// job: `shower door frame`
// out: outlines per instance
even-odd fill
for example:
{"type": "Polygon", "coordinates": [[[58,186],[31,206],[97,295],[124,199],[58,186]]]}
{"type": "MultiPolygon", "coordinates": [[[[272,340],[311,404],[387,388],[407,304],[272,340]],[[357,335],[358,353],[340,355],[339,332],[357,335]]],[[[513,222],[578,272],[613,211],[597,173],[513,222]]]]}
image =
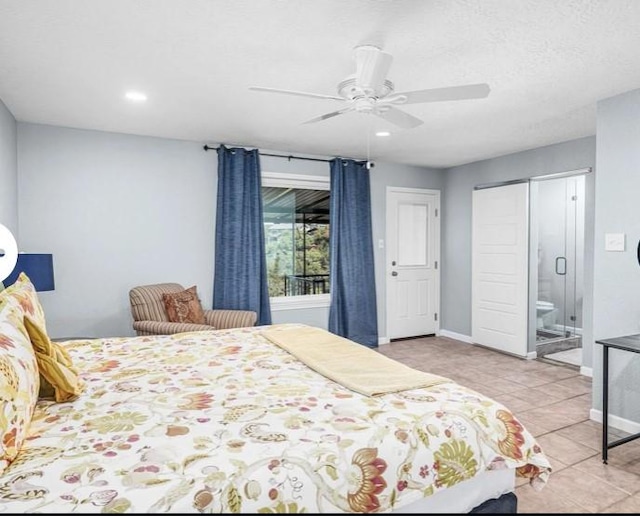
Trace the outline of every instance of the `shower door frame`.
{"type": "MultiPolygon", "coordinates": [[[[537,343],[537,305],[539,288],[538,247],[538,237],[539,231],[537,213],[538,205],[535,198],[537,194],[537,183],[550,180],[554,180],[579,176],[585,176],[582,193],[582,199],[575,199],[575,203],[582,202],[581,227],[583,234],[582,246],[578,247],[574,238],[574,262],[573,266],[574,270],[573,285],[574,308],[573,312],[577,320],[577,300],[575,290],[579,280],[584,287],[584,264],[582,264],[582,271],[578,271],[576,266],[577,258],[580,253],[584,256],[585,208],[584,204],[586,192],[586,175],[591,172],[591,168],[532,177],[530,181],[530,220],[529,291],[529,352],[535,351],[537,343]]],[[[570,322],[573,324],[567,324],[569,317],[567,311],[567,300],[565,295],[563,310],[564,318],[563,322],[564,330],[564,335],[560,335],[556,338],[551,338],[546,342],[555,342],[576,337],[576,320],[570,322]],[[571,335],[565,335],[570,327],[571,335]]],[[[576,237],[578,229],[577,225],[578,218],[576,214],[576,228],[573,229],[576,237]]],[[[567,245],[566,232],[566,219],[565,222],[565,246],[567,245]]],[[[565,217],[569,207],[565,203],[565,217]]],[[[582,314],[582,327],[584,324],[584,314],[582,314]]],[[[565,294],[567,289],[565,276],[565,294]]],[[[564,258],[567,255],[565,247],[564,258]]]]}

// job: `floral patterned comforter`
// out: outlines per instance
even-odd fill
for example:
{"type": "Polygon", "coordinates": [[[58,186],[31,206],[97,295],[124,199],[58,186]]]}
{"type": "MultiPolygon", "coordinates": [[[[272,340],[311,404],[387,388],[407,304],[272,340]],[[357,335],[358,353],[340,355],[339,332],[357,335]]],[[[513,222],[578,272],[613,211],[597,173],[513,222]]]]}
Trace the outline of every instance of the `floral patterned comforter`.
{"type": "Polygon", "coordinates": [[[69,341],[66,345],[88,388],[74,403],[39,402],[30,428],[29,439],[19,455],[0,478],[0,512],[380,512],[395,510],[490,469],[517,468],[518,475],[530,477],[534,487],[542,487],[550,471],[548,461],[533,438],[504,406],[454,382],[372,398],[351,391],[318,374],[260,335],[261,327],[163,336],[69,341]]]}

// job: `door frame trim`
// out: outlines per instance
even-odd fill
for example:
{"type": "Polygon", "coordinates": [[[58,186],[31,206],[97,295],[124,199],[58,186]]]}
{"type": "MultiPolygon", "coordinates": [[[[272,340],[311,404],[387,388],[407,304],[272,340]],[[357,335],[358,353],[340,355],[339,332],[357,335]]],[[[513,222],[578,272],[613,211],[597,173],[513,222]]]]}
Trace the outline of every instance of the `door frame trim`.
{"type": "Polygon", "coordinates": [[[435,222],[434,240],[435,244],[434,249],[435,259],[438,263],[435,276],[435,291],[434,295],[435,303],[435,309],[438,317],[435,323],[435,334],[439,336],[442,321],[440,293],[441,275],[441,219],[442,215],[441,202],[441,190],[437,189],[430,189],[407,187],[387,186],[385,197],[385,251],[384,256],[385,261],[383,270],[385,275],[385,322],[387,335],[390,335],[389,328],[389,308],[390,302],[389,298],[390,294],[389,284],[390,278],[390,265],[391,259],[389,255],[390,252],[388,244],[390,231],[389,224],[390,219],[389,212],[390,208],[389,197],[390,193],[406,193],[434,195],[438,212],[435,222]]]}

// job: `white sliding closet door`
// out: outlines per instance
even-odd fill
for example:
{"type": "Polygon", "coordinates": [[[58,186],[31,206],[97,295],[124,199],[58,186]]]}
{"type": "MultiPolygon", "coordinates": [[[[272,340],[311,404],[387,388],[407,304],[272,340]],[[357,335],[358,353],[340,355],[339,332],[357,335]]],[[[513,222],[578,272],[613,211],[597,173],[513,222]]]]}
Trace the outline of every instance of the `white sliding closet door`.
{"type": "Polygon", "coordinates": [[[528,290],[529,218],[528,213],[529,183],[514,184],[473,191],[472,260],[472,342],[524,357],[527,357],[528,321],[528,290]]]}

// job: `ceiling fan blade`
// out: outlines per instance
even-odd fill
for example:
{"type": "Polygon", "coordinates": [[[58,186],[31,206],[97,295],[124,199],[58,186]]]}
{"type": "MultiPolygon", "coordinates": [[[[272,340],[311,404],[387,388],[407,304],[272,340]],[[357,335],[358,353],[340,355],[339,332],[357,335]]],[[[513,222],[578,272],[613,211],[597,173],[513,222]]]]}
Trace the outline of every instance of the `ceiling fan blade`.
{"type": "Polygon", "coordinates": [[[355,75],[356,85],[366,90],[370,88],[373,92],[377,92],[384,82],[392,62],[392,58],[391,54],[381,51],[378,47],[367,45],[355,47],[354,52],[356,63],[356,73],[355,75]]]}
{"type": "Polygon", "coordinates": [[[320,94],[311,93],[289,90],[278,89],[274,88],[258,87],[251,87],[248,89],[255,91],[259,91],[299,96],[306,97],[325,99],[343,101],[346,100],[342,97],[320,94]]]}
{"type": "Polygon", "coordinates": [[[328,119],[354,110],[354,107],[348,107],[343,109],[332,112],[307,120],[304,124],[314,123],[328,119]]]}
{"type": "Polygon", "coordinates": [[[378,110],[374,112],[378,116],[402,128],[407,129],[414,128],[424,123],[423,121],[403,111],[391,106],[385,106],[385,110],[378,110]]]}
{"type": "Polygon", "coordinates": [[[460,100],[471,99],[484,98],[488,96],[490,92],[490,88],[488,84],[484,83],[475,84],[413,91],[394,94],[394,97],[404,96],[407,100],[403,104],[460,100]]]}

